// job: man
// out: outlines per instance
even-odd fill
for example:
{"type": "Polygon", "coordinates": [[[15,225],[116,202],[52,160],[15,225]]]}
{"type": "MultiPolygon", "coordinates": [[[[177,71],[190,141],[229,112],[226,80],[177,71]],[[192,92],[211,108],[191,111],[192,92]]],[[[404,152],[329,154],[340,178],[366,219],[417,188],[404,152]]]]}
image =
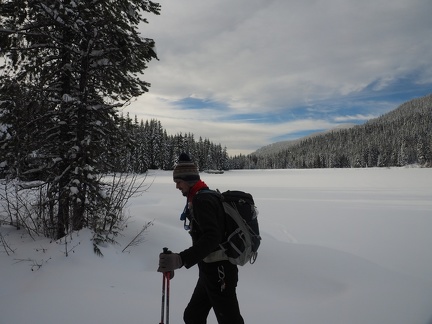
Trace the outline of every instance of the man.
{"type": "Polygon", "coordinates": [[[193,243],[191,247],[179,253],[160,254],[158,272],[173,271],[183,266],[188,269],[198,263],[199,271],[199,278],[190,301],[184,312],[184,320],[186,324],[205,324],[211,307],[213,309],[219,324],[244,324],[243,318],[240,313],[236,292],[238,277],[238,268],[219,253],[212,253],[219,250],[219,245],[224,237],[224,226],[225,214],[219,198],[212,194],[204,192],[209,188],[200,178],[197,166],[191,160],[187,154],[182,153],[173,172],[173,178],[177,188],[186,198],[186,205],[181,218],[185,223],[185,229],[189,230],[193,243]]]}

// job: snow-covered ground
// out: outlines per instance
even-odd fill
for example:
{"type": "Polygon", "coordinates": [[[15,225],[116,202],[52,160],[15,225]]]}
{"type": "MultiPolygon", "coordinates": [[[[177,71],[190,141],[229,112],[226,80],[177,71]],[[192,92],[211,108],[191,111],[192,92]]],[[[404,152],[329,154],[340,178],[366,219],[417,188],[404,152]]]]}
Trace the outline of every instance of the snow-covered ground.
{"type": "MultiPolygon", "coordinates": [[[[202,174],[202,178],[211,188],[244,190],[253,194],[257,203],[263,240],[256,264],[241,267],[238,292],[242,313],[247,324],[278,323],[309,324],[432,324],[432,169],[408,168],[386,169],[352,169],[232,171],[221,174],[202,174]]],[[[176,252],[189,247],[190,239],[179,219],[185,200],[174,186],[171,173],[159,171],[151,174],[147,182],[155,181],[144,195],[131,199],[128,213],[131,217],[127,230],[118,239],[119,245],[102,247],[104,258],[99,258],[93,253],[88,231],[77,232],[68,244],[69,256],[65,256],[65,242],[52,242],[40,237],[35,243],[23,232],[2,225],[0,230],[15,254],[7,256],[0,244],[0,324],[102,323],[155,324],[160,322],[162,275],[156,272],[159,252],[166,246],[176,252]],[[144,243],[121,252],[147,221],[154,221],[146,234],[144,243]]],[[[196,267],[188,270],[179,269],[171,283],[171,323],[182,323],[182,314],[194,287],[198,272],[196,267]]],[[[217,323],[212,313],[207,323],[217,323]]]]}

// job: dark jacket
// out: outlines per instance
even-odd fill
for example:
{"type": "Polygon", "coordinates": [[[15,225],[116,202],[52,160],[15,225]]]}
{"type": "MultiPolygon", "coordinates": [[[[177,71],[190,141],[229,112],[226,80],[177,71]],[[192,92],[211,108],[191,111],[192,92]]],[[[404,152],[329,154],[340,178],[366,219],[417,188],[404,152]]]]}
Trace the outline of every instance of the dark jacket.
{"type": "Polygon", "coordinates": [[[192,246],[180,253],[183,263],[186,268],[189,268],[201,261],[211,253],[219,249],[219,243],[221,243],[224,236],[224,223],[225,217],[223,208],[219,198],[215,195],[204,190],[199,192],[194,196],[190,210],[190,215],[191,227],[189,232],[192,237],[192,246]]]}

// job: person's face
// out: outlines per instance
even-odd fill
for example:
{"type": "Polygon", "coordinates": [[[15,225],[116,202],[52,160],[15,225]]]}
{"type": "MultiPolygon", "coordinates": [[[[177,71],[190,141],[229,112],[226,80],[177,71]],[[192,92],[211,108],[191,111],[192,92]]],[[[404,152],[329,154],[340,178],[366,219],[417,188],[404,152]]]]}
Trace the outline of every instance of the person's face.
{"type": "Polygon", "coordinates": [[[177,180],[173,181],[176,183],[176,189],[180,190],[182,193],[182,195],[186,197],[188,194],[190,189],[190,185],[186,182],[182,180],[177,180]]]}

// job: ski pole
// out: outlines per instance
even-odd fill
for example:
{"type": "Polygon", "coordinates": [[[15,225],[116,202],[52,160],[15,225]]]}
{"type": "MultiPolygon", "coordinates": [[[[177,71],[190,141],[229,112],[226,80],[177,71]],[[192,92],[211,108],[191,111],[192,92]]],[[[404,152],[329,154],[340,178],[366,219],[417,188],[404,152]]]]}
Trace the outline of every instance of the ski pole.
{"type": "Polygon", "coordinates": [[[164,274],[166,278],[166,324],[169,324],[169,311],[170,289],[170,281],[171,273],[169,272],[164,273],[164,274]]]}
{"type": "Polygon", "coordinates": [[[164,310],[165,302],[165,296],[166,280],[164,272],[162,275],[163,282],[162,280],[162,295],[161,312],[161,319],[160,324],[164,324],[164,320],[165,308],[164,310]]]}
{"type": "MultiPolygon", "coordinates": [[[[162,286],[162,295],[161,314],[161,320],[160,324],[169,324],[169,306],[170,288],[170,284],[171,274],[168,270],[168,272],[164,272],[162,278],[163,279],[162,286]],[[165,311],[166,311],[166,323],[164,323],[164,319],[165,311]],[[165,303],[166,305],[166,310],[165,308],[165,303]]],[[[169,248],[163,248],[163,253],[167,254],[172,253],[167,249],[169,248]]]]}

